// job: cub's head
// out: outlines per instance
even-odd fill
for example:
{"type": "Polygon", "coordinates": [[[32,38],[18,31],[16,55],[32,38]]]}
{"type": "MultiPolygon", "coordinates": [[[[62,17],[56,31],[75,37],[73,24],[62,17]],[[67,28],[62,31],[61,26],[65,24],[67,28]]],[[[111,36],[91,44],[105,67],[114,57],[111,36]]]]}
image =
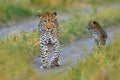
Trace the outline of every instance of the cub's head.
{"type": "Polygon", "coordinates": [[[96,21],[93,20],[89,21],[89,22],[86,28],[89,30],[92,30],[100,28],[99,27],[99,23],[96,21]]]}
{"type": "Polygon", "coordinates": [[[57,17],[57,13],[55,12],[51,13],[53,12],[46,12],[40,13],[42,12],[37,12],[37,16],[38,16],[40,20],[40,24],[43,26],[46,31],[51,31],[56,27],[57,17]]]}

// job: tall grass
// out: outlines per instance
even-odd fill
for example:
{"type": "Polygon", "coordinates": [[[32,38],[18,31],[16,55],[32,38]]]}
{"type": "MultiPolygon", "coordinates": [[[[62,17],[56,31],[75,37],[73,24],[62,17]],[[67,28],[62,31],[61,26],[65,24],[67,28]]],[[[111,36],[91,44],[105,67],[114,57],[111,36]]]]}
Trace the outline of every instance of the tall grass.
{"type": "Polygon", "coordinates": [[[66,80],[119,80],[120,78],[120,66],[119,68],[120,64],[120,54],[119,56],[120,50],[120,41],[119,43],[120,38],[117,34],[117,36],[115,35],[114,39],[114,43],[112,44],[107,45],[106,48],[101,49],[103,50],[96,50],[89,55],[88,55],[84,61],[79,61],[77,66],[73,68],[72,68],[67,77],[66,80]]]}
{"type": "Polygon", "coordinates": [[[119,0],[113,0],[115,1],[111,0],[104,0],[106,1],[98,0],[78,0],[81,2],[90,4],[95,5],[106,5],[107,3],[107,5],[111,4],[115,4],[120,2],[119,0]]]}
{"type": "Polygon", "coordinates": [[[2,50],[6,52],[7,54],[12,53],[18,54],[16,53],[18,52],[19,54],[19,52],[23,55],[29,60],[27,61],[32,60],[30,58],[34,55],[39,53],[39,47],[38,42],[39,44],[38,40],[38,36],[36,31],[31,32],[33,33],[29,33],[23,32],[19,35],[14,36],[16,35],[12,36],[11,36],[4,40],[4,39],[0,41],[0,45],[3,45],[0,47],[1,49],[1,53],[2,51],[2,50]]]}
{"type": "Polygon", "coordinates": [[[1,80],[36,80],[37,78],[37,74],[33,71],[32,66],[31,67],[33,55],[37,54],[41,55],[39,53],[39,48],[37,44],[38,43],[37,36],[36,34],[35,36],[35,32],[31,33],[22,33],[21,35],[13,36],[10,37],[5,40],[0,40],[0,46],[1,44],[0,49],[0,72],[1,72],[0,74],[1,80]]]}
{"type": "Polygon", "coordinates": [[[0,20],[0,24],[3,25],[5,24],[3,23],[8,23],[9,25],[9,21],[12,22],[12,21],[21,19],[25,17],[26,17],[26,18],[31,16],[32,14],[32,12],[28,9],[24,7],[21,3],[14,2],[10,0],[10,1],[5,0],[1,0],[0,3],[0,12],[1,10],[0,17],[1,17],[0,20]]]}
{"type": "MultiPolygon", "coordinates": [[[[17,36],[17,37],[15,36],[2,41],[0,39],[0,45],[3,45],[1,46],[0,47],[0,73],[1,71],[0,76],[2,80],[9,80],[7,79],[18,80],[38,80],[40,79],[39,75],[32,69],[31,65],[31,61],[33,57],[33,55],[35,55],[39,54],[39,49],[36,44],[38,44],[37,40],[36,39],[37,36],[33,37],[32,35],[35,35],[36,33],[35,31],[34,33],[24,34],[17,36]]],[[[114,43],[112,44],[107,45],[106,48],[101,49],[103,50],[96,50],[90,54],[83,60],[79,61],[77,65],[69,71],[68,75],[63,79],[67,80],[107,80],[105,79],[112,80],[119,80],[120,76],[119,77],[120,71],[120,54],[119,56],[120,48],[120,41],[119,43],[120,37],[115,35],[114,39],[114,43]]],[[[49,80],[49,76],[47,76],[48,78],[49,80]]],[[[59,80],[58,77],[57,80],[59,80]]],[[[53,78],[52,80],[54,80],[53,78]]]]}

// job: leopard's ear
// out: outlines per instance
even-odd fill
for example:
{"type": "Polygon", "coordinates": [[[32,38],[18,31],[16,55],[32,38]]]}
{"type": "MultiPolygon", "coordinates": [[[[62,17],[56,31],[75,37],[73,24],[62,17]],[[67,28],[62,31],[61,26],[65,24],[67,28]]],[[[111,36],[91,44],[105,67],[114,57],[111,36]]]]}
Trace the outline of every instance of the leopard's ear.
{"type": "Polygon", "coordinates": [[[92,23],[95,27],[98,23],[98,22],[94,20],[92,23]]]}
{"type": "Polygon", "coordinates": [[[40,17],[41,17],[41,11],[37,11],[37,16],[40,17]]]}
{"type": "Polygon", "coordinates": [[[96,25],[98,23],[95,21],[93,21],[93,24],[96,25]]]}
{"type": "Polygon", "coordinates": [[[57,16],[57,13],[56,12],[52,13],[56,16],[57,16]]]}

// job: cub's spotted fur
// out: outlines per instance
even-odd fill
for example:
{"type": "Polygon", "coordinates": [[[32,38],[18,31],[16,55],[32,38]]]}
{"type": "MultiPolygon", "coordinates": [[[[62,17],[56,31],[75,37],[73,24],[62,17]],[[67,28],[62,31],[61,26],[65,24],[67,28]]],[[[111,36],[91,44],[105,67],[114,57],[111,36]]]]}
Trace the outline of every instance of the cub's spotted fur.
{"type": "Polygon", "coordinates": [[[107,36],[106,32],[105,31],[97,21],[95,21],[91,20],[88,24],[88,26],[86,28],[91,31],[92,31],[94,41],[95,45],[100,46],[102,46],[106,44],[107,36]]]}
{"type": "Polygon", "coordinates": [[[57,19],[57,14],[55,11],[54,13],[50,12],[45,12],[43,13],[39,12],[37,13],[40,21],[38,27],[39,34],[40,46],[42,52],[41,54],[43,66],[41,67],[46,68],[48,67],[48,63],[47,56],[49,52],[48,49],[48,45],[51,44],[53,45],[54,56],[53,57],[51,60],[51,67],[59,66],[58,62],[60,53],[60,45],[58,37],[58,33],[59,27],[57,19]]]}

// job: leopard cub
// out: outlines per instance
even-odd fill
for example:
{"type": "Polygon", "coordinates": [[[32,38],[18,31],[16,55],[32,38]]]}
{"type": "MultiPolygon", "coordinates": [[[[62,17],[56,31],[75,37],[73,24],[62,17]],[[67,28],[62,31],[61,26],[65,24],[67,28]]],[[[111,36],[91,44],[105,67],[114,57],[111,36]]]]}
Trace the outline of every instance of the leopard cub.
{"type": "Polygon", "coordinates": [[[104,46],[106,43],[107,37],[107,33],[105,31],[97,21],[91,20],[88,24],[86,28],[92,32],[94,43],[96,47],[96,45],[99,46],[104,46]]]}

